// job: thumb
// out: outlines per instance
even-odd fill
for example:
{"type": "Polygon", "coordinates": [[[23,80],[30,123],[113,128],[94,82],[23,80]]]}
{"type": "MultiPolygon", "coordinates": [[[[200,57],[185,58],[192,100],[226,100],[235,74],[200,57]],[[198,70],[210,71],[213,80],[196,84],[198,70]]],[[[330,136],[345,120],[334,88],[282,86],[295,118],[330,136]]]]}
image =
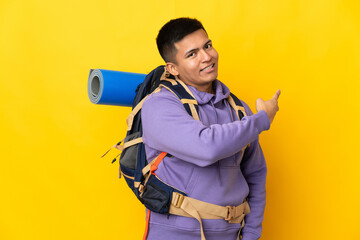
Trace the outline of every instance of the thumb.
{"type": "Polygon", "coordinates": [[[259,102],[263,102],[265,101],[261,98],[257,98],[259,99],[256,99],[256,104],[261,103],[259,102]]]}

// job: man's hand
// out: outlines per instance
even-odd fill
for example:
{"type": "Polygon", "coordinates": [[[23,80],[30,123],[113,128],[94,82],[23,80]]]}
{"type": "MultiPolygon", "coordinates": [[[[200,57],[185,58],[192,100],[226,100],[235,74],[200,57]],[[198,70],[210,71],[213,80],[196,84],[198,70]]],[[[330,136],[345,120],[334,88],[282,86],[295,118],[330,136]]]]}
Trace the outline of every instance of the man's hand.
{"type": "Polygon", "coordinates": [[[271,124],[274,118],[276,113],[279,109],[278,104],[278,99],[281,92],[279,88],[277,91],[271,99],[267,101],[265,101],[261,98],[258,98],[256,101],[256,108],[257,112],[261,110],[264,110],[267,114],[270,120],[270,124],[271,124]]]}

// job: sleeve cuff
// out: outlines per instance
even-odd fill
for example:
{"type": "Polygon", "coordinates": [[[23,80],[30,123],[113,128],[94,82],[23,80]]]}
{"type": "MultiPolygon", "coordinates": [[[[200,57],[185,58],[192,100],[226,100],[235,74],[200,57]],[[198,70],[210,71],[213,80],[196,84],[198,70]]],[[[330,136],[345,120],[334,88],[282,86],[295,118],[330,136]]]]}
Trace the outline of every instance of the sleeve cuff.
{"type": "Polygon", "coordinates": [[[258,129],[259,135],[262,131],[267,130],[270,128],[270,120],[267,114],[264,110],[260,110],[260,111],[253,115],[256,119],[256,128],[258,129]]]}

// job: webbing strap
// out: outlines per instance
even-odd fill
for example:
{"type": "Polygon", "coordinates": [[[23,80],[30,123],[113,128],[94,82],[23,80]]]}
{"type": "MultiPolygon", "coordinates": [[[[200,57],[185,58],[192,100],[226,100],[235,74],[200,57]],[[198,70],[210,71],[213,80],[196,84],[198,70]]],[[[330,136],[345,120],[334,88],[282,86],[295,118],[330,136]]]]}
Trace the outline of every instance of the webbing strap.
{"type": "Polygon", "coordinates": [[[148,208],[146,216],[146,222],[145,231],[143,236],[143,240],[146,240],[148,235],[149,224],[150,214],[151,212],[148,208]]]}
{"type": "Polygon", "coordinates": [[[173,79],[167,78],[166,79],[162,79],[160,80],[165,80],[171,82],[172,85],[178,85],[177,81],[173,79]]]}
{"type": "Polygon", "coordinates": [[[121,141],[114,145],[101,156],[101,158],[105,156],[112,148],[116,148],[120,150],[117,146],[121,146],[120,145],[124,140],[125,139],[124,137],[121,141]]]}
{"type": "Polygon", "coordinates": [[[161,80],[170,82],[173,86],[178,86],[177,90],[181,90],[180,89],[177,83],[181,83],[180,84],[185,91],[189,94],[188,98],[184,98],[183,94],[174,92],[170,87],[166,86],[163,84],[161,84],[162,86],[169,90],[179,98],[185,107],[186,109],[186,104],[188,105],[190,110],[191,114],[195,120],[199,120],[198,112],[195,106],[199,105],[198,104],[195,97],[188,87],[183,81],[179,79],[179,77],[175,75],[175,80],[168,77],[169,75],[168,70],[167,72],[166,67],[164,67],[164,71],[160,79],[161,80]]]}
{"type": "Polygon", "coordinates": [[[186,103],[189,107],[191,112],[192,117],[196,120],[199,120],[199,116],[197,111],[195,105],[197,105],[197,101],[194,99],[184,99],[186,98],[181,99],[172,89],[167,86],[161,83],[159,87],[163,87],[167,89],[180,99],[180,101],[183,103],[184,107],[186,103]]]}
{"type": "Polygon", "coordinates": [[[241,236],[241,230],[244,226],[245,225],[245,221],[243,220],[242,224],[239,230],[237,235],[237,239],[235,240],[240,240],[243,239],[239,236],[241,236]]]}
{"type": "MultiPolygon", "coordinates": [[[[240,106],[236,104],[232,96],[231,95],[233,94],[230,94],[227,99],[232,108],[234,109],[239,120],[241,119],[239,115],[239,112],[240,110],[243,115],[243,116],[247,116],[245,109],[243,106],[240,106]]],[[[242,148],[242,157],[244,153],[244,152],[246,148],[246,147],[250,147],[250,142],[249,144],[242,148]]]]}
{"type": "Polygon", "coordinates": [[[156,170],[157,168],[157,167],[163,159],[167,154],[166,152],[163,152],[161,153],[157,156],[149,163],[142,169],[142,172],[144,176],[151,170],[152,172],[156,170]],[[156,167],[151,167],[154,165],[156,167]]]}
{"type": "Polygon", "coordinates": [[[247,215],[250,211],[250,207],[247,201],[245,201],[241,204],[237,206],[226,206],[226,207],[209,203],[192,198],[183,195],[177,192],[173,192],[172,205],[171,211],[175,212],[176,214],[186,216],[186,213],[182,212],[180,208],[181,204],[182,204],[183,200],[188,199],[197,210],[201,218],[208,219],[223,219],[231,223],[240,223],[243,217],[242,215],[247,215]]]}
{"type": "Polygon", "coordinates": [[[163,87],[167,89],[175,95],[177,96],[177,95],[172,89],[165,85],[164,84],[160,84],[159,87],[163,87]]]}
{"type": "MultiPolygon", "coordinates": [[[[195,97],[186,84],[181,80],[180,79],[178,76],[174,76],[175,78],[175,80],[174,80],[165,76],[167,76],[167,71],[165,67],[165,70],[160,79],[161,80],[163,80],[168,81],[172,83],[172,85],[178,85],[173,83],[175,82],[177,83],[181,83],[180,84],[189,95],[196,101],[196,98],[195,97]]],[[[194,103],[197,104],[197,103],[198,102],[194,103]]]]}
{"type": "Polygon", "coordinates": [[[129,115],[127,119],[126,118],[127,126],[127,131],[130,131],[132,127],[133,121],[133,120],[136,115],[140,110],[141,109],[146,98],[153,93],[159,92],[161,88],[159,87],[158,87],[151,93],[145,96],[135,107],[129,115]]]}
{"type": "Polygon", "coordinates": [[[241,223],[241,228],[245,225],[244,218],[250,211],[250,207],[247,201],[245,201],[241,204],[235,207],[228,206],[224,207],[219,205],[212,204],[188,197],[176,192],[173,192],[172,201],[170,208],[169,213],[177,215],[196,218],[200,222],[202,240],[205,239],[201,219],[223,219],[231,223],[241,223]]]}
{"type": "MultiPolygon", "coordinates": [[[[201,240],[206,240],[205,235],[203,229],[203,225],[199,213],[196,208],[192,205],[191,201],[189,201],[189,198],[183,198],[182,204],[180,205],[179,209],[183,210],[187,215],[196,219],[197,219],[200,224],[201,232],[201,240]]],[[[169,213],[175,214],[171,211],[172,205],[170,207],[169,213]]]]}
{"type": "Polygon", "coordinates": [[[119,148],[117,149],[122,150],[129,147],[139,143],[142,142],[143,142],[143,141],[142,137],[140,137],[135,139],[134,139],[124,143],[123,146],[119,145],[115,148],[119,148]]]}
{"type": "MultiPolygon", "coordinates": [[[[143,141],[142,137],[138,138],[137,138],[127,142],[122,145],[119,144],[123,142],[125,138],[123,139],[118,143],[113,146],[102,155],[101,158],[105,156],[112,148],[115,148],[121,151],[125,150],[124,149],[136,144],[141,143],[139,142],[143,142],[143,141]]],[[[116,160],[116,158],[122,153],[118,154],[115,158],[116,160]]]]}
{"type": "Polygon", "coordinates": [[[180,99],[183,104],[193,104],[197,105],[197,101],[194,99],[180,99]]]}
{"type": "Polygon", "coordinates": [[[140,110],[141,109],[143,104],[145,100],[149,95],[148,95],[144,97],[135,107],[129,115],[127,119],[126,120],[127,124],[128,128],[127,126],[127,131],[130,131],[132,127],[133,121],[133,120],[135,116],[140,110]]]}
{"type": "Polygon", "coordinates": [[[188,87],[183,81],[178,78],[178,76],[175,76],[176,81],[178,81],[189,94],[195,99],[195,97],[188,87]]]}
{"type": "Polygon", "coordinates": [[[193,117],[195,120],[199,120],[199,117],[194,104],[189,104],[190,109],[193,117]]]}
{"type": "Polygon", "coordinates": [[[158,156],[156,157],[142,169],[142,172],[144,176],[150,171],[150,167],[154,164],[158,156]]]}
{"type": "Polygon", "coordinates": [[[167,154],[167,152],[161,152],[160,154],[147,165],[142,169],[143,177],[144,175],[145,179],[144,183],[141,188],[141,184],[135,185],[135,187],[139,187],[140,195],[141,198],[143,194],[143,187],[146,186],[147,183],[151,175],[155,175],[156,177],[155,171],[156,171],[158,166],[165,157],[167,154]],[[149,172],[150,170],[150,174],[149,172]]]}
{"type": "Polygon", "coordinates": [[[167,154],[167,152],[161,152],[156,159],[154,163],[150,166],[150,170],[152,174],[156,171],[158,166],[160,163],[164,158],[167,154]]]}
{"type": "Polygon", "coordinates": [[[241,111],[244,117],[245,116],[246,116],[245,108],[242,106],[240,106],[236,105],[235,101],[234,100],[231,95],[232,94],[230,94],[227,99],[229,103],[235,111],[237,116],[239,120],[241,119],[239,115],[239,112],[237,111],[241,111]]]}

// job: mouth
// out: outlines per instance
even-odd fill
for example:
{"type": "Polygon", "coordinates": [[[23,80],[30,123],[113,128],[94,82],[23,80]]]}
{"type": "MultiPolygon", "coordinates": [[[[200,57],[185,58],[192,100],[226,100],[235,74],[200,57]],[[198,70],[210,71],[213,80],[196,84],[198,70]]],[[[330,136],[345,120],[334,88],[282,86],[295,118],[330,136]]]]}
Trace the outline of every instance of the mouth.
{"type": "Polygon", "coordinates": [[[200,72],[204,72],[202,71],[208,72],[212,71],[214,69],[215,63],[212,64],[200,70],[200,72]]]}

